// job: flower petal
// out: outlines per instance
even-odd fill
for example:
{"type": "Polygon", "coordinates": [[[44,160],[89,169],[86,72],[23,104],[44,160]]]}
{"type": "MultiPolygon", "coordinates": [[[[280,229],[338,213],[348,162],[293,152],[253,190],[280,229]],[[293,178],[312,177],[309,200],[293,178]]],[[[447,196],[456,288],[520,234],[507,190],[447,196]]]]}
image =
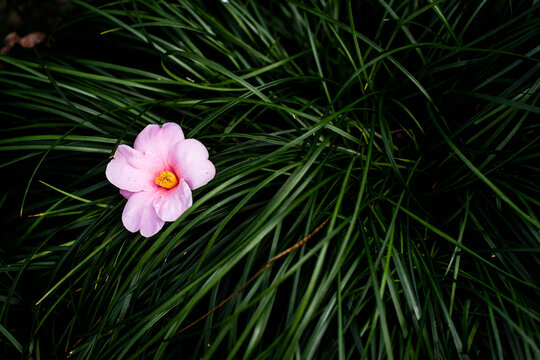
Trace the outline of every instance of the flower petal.
{"type": "Polygon", "coordinates": [[[181,180],[178,185],[171,189],[165,189],[158,191],[155,198],[153,200],[153,206],[159,218],[165,221],[176,221],[192,204],[192,196],[190,188],[185,181],[181,180]]]}
{"type": "Polygon", "coordinates": [[[196,189],[208,183],[215,175],[216,170],[213,164],[208,159],[209,153],[203,144],[197,140],[193,139],[187,139],[180,142],[173,147],[169,155],[169,162],[178,176],[184,179],[192,190],[196,189]]]}
{"type": "Polygon", "coordinates": [[[149,237],[157,233],[164,226],[164,221],[159,218],[152,204],[156,194],[155,192],[140,191],[142,192],[132,193],[123,211],[122,217],[122,221],[127,230],[131,232],[136,232],[140,230],[142,236],[149,237]]]}
{"type": "Polygon", "coordinates": [[[128,190],[122,190],[122,189],[119,191],[122,196],[127,199],[129,199],[134,192],[126,191],[128,190]]]}
{"type": "Polygon", "coordinates": [[[106,177],[112,184],[123,190],[134,192],[146,190],[151,190],[155,188],[155,177],[164,167],[164,163],[153,154],[144,154],[126,145],[120,145],[117,149],[114,155],[114,159],[109,162],[106,169],[106,177]]]}
{"type": "Polygon", "coordinates": [[[145,127],[139,134],[135,140],[134,144],[134,148],[144,153],[151,152],[158,156],[163,162],[167,160],[170,149],[178,142],[184,140],[184,135],[180,126],[175,123],[166,123],[161,127],[156,124],[152,124],[145,127]]]}

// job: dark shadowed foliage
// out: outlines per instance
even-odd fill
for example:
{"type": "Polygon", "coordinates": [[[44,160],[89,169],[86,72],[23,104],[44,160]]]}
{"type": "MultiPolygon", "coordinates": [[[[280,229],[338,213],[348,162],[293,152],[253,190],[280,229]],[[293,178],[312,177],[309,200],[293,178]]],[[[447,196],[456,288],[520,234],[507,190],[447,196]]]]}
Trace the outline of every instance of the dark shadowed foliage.
{"type": "Polygon", "coordinates": [[[16,44],[0,60],[1,175],[0,316],[0,358],[18,359],[540,359],[539,313],[540,221],[537,216],[540,202],[539,1],[425,1],[345,0],[253,1],[138,0],[113,2],[73,0],[51,23],[20,31],[43,31],[48,37],[28,50],[16,44]],[[218,174],[209,184],[195,191],[193,207],[150,239],[128,232],[120,223],[125,200],[104,176],[105,167],[118,144],[130,144],[148,123],[180,123],[187,137],[195,137],[207,145],[218,174]]]}

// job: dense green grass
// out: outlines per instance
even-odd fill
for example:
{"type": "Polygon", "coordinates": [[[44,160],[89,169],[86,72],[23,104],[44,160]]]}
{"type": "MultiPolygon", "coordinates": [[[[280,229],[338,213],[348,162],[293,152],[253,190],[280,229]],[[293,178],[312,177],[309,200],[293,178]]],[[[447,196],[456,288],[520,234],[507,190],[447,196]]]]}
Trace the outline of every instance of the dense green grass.
{"type": "Polygon", "coordinates": [[[538,1],[241,1],[215,2],[138,0],[113,2],[72,0],[76,8],[49,36],[49,45],[30,50],[15,49],[10,57],[0,57],[1,174],[3,179],[0,291],[0,357],[43,359],[335,359],[540,359],[539,252],[540,155],[538,35],[540,24],[538,1]],[[105,178],[105,167],[118,144],[131,144],[145,124],[179,122],[186,134],[207,144],[218,173],[213,181],[194,192],[194,205],[179,219],[148,240],[123,228],[120,218],[125,201],[105,178]]]}

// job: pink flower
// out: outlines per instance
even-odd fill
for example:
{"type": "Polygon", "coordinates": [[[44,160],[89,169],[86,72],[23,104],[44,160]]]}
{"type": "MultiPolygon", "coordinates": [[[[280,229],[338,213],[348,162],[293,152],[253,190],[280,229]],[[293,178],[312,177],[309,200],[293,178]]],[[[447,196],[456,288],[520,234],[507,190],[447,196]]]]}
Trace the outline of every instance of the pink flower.
{"type": "Polygon", "coordinates": [[[120,193],[128,200],[122,215],[122,222],[127,229],[132,232],[140,231],[141,235],[149,237],[157,233],[163,226],[166,221],[176,221],[192,204],[192,191],[208,183],[215,176],[215,167],[208,159],[208,151],[202,143],[194,139],[185,139],[181,127],[174,123],[166,123],[161,127],[155,124],[149,125],[139,133],[132,148],[126,145],[120,145],[106,169],[106,177],[114,185],[120,189],[120,193]]]}

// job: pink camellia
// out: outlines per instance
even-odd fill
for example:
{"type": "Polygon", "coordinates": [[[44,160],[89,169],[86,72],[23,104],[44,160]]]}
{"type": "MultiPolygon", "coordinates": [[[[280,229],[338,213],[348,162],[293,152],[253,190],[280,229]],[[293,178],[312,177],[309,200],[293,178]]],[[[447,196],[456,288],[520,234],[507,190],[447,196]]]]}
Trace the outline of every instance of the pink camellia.
{"type": "Polygon", "coordinates": [[[176,221],[192,204],[192,191],[208,183],[215,176],[215,167],[208,159],[208,151],[202,143],[194,139],[185,139],[181,127],[175,123],[166,123],[161,127],[155,124],[149,125],[139,133],[132,148],[126,145],[120,145],[106,169],[106,177],[114,185],[120,189],[120,193],[128,200],[122,215],[123,224],[129,231],[134,232],[140,231],[141,235],[149,237],[157,233],[163,226],[166,221],[176,221]]]}

